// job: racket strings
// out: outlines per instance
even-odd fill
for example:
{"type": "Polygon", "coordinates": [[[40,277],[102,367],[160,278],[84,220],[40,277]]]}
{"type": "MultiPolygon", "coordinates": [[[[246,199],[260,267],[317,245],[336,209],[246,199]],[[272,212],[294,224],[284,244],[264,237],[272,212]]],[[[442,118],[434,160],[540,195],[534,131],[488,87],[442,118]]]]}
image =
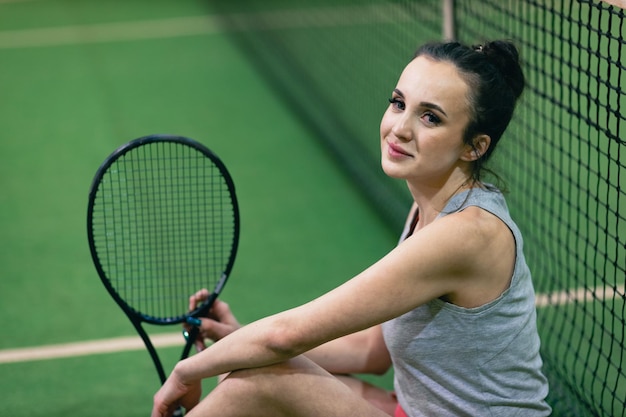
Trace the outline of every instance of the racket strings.
{"type": "Polygon", "coordinates": [[[94,238],[103,267],[113,287],[127,304],[144,315],[163,319],[179,317],[186,312],[188,296],[202,287],[212,288],[220,278],[230,257],[234,239],[233,201],[231,191],[219,167],[202,153],[193,148],[170,142],[157,142],[133,149],[116,160],[107,171],[98,190],[94,208],[94,238]]]}

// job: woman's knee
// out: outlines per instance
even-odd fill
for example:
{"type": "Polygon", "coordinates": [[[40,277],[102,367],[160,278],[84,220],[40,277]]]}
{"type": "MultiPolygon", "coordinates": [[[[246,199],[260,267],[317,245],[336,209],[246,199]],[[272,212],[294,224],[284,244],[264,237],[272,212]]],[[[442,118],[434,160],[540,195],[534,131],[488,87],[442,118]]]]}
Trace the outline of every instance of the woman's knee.
{"type": "Polygon", "coordinates": [[[297,358],[288,361],[264,367],[239,370],[234,371],[223,377],[215,388],[209,395],[216,395],[229,396],[234,399],[245,398],[254,398],[266,402],[270,401],[274,398],[284,396],[286,390],[291,383],[295,383],[295,380],[300,380],[303,374],[319,372],[312,367],[309,367],[307,363],[297,358]]]}
{"type": "Polygon", "coordinates": [[[208,417],[216,416],[225,417],[248,415],[264,416],[273,414],[264,414],[263,410],[270,410],[274,407],[271,392],[272,388],[268,380],[264,382],[261,372],[253,370],[245,370],[232,372],[217,384],[217,385],[188,415],[193,417],[197,416],[208,417]]]}
{"type": "Polygon", "coordinates": [[[358,411],[360,415],[379,415],[364,405],[368,403],[353,392],[349,387],[305,357],[298,357],[285,362],[265,367],[235,371],[223,379],[217,386],[199,405],[193,416],[214,416],[210,410],[220,409],[227,412],[218,415],[223,416],[253,415],[258,416],[287,416],[352,415],[358,411]]]}

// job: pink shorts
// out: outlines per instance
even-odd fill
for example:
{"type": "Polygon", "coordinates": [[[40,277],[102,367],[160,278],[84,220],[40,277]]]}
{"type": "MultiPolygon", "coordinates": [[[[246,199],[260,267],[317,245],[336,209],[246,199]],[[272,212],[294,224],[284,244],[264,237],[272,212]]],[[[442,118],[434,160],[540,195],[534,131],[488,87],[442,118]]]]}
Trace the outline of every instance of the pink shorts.
{"type": "Polygon", "coordinates": [[[396,408],[394,413],[394,417],[408,417],[407,415],[401,407],[399,403],[396,408]]]}

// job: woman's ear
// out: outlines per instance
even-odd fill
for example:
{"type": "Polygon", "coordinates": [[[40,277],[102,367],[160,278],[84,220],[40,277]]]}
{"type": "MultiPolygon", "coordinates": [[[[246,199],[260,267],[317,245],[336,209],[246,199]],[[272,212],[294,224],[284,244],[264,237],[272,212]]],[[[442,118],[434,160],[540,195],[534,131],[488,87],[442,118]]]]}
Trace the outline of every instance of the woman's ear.
{"type": "Polygon", "coordinates": [[[472,141],[473,145],[466,145],[466,149],[464,153],[461,158],[462,160],[470,162],[480,159],[487,151],[490,145],[491,141],[490,135],[483,134],[479,134],[474,137],[472,141]]]}

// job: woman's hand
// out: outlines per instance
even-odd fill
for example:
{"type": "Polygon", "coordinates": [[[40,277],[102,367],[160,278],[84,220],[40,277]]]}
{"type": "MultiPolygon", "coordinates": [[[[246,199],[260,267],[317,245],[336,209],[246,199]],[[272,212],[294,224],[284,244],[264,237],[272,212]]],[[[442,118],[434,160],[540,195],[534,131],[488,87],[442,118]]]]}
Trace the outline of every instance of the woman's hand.
{"type": "MultiPolygon", "coordinates": [[[[228,304],[218,299],[217,298],[209,312],[207,317],[200,317],[201,323],[195,345],[197,351],[199,352],[205,349],[204,339],[209,339],[214,342],[228,335],[241,327],[241,326],[229,308],[228,304]]],[[[211,293],[206,289],[201,289],[189,298],[189,310],[193,311],[207,299],[211,293]]],[[[186,331],[191,331],[191,325],[183,324],[186,331]]]]}
{"type": "Polygon", "coordinates": [[[198,404],[201,396],[201,381],[187,382],[183,382],[176,367],[170,376],[159,390],[154,396],[153,401],[153,409],[150,417],[170,417],[179,406],[183,406],[187,412],[198,404]]]}

